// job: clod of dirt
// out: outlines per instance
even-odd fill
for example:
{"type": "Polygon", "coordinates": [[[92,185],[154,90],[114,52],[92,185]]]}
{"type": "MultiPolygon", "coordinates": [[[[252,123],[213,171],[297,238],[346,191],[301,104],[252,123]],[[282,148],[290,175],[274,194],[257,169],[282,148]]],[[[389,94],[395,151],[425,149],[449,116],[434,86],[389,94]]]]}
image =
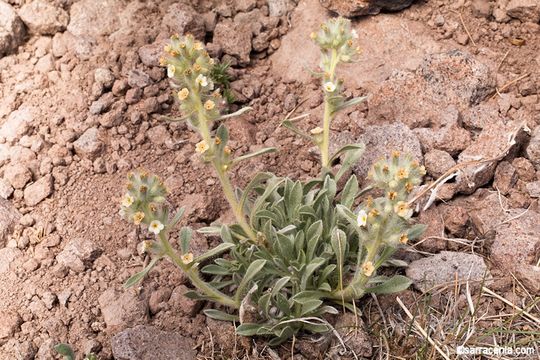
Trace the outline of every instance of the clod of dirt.
{"type": "Polygon", "coordinates": [[[540,171],[540,125],[533,132],[529,143],[526,148],[526,156],[534,166],[535,166],[536,170],[540,171]]]}
{"type": "Polygon", "coordinates": [[[152,326],[139,325],[133,328],[127,329],[118,334],[112,338],[112,352],[115,359],[120,360],[144,360],[148,359],[161,360],[167,360],[171,359],[182,360],[191,360],[196,357],[196,353],[193,349],[194,345],[191,339],[187,338],[177,332],[166,332],[152,326]]]}
{"type": "Polygon", "coordinates": [[[148,318],[148,300],[145,293],[137,295],[133,290],[118,291],[111,287],[101,295],[98,300],[99,304],[106,326],[107,332],[112,333],[118,332],[131,326],[147,324],[148,318]]]}
{"type": "MultiPolygon", "coordinates": [[[[334,326],[344,341],[348,349],[351,354],[343,354],[352,358],[352,352],[358,356],[366,358],[371,358],[373,351],[373,345],[371,337],[365,329],[365,325],[362,319],[354,314],[349,312],[346,313],[339,316],[334,326]]],[[[339,344],[335,346],[339,349],[339,344]]]]}
{"type": "Polygon", "coordinates": [[[2,345],[9,339],[10,339],[17,330],[23,321],[19,314],[13,311],[5,310],[0,310],[0,345],[2,345]]]}
{"type": "Polygon", "coordinates": [[[101,251],[92,241],[79,238],[73,240],[65,246],[64,250],[58,254],[56,258],[58,263],[76,272],[82,272],[100,255],[101,251]]]}
{"type": "Polygon", "coordinates": [[[53,35],[57,32],[62,31],[66,28],[69,20],[69,14],[61,8],[40,0],[36,0],[22,6],[19,11],[19,15],[24,23],[28,28],[31,33],[46,35],[53,35]]]}
{"type": "Polygon", "coordinates": [[[96,128],[88,128],[73,144],[74,148],[77,154],[84,158],[95,160],[101,153],[104,147],[104,144],[100,138],[99,134],[99,130],[96,128]]]}
{"type": "Polygon", "coordinates": [[[441,286],[452,286],[456,280],[461,283],[465,283],[466,281],[470,281],[471,285],[478,285],[487,275],[487,267],[482,257],[477,255],[458,252],[441,251],[441,253],[411,262],[406,270],[407,276],[412,279],[416,288],[425,293],[432,291],[441,286]]]}
{"type": "Polygon", "coordinates": [[[527,211],[524,209],[511,209],[506,215],[508,219],[514,219],[496,227],[496,235],[491,247],[491,259],[498,269],[504,272],[512,272],[536,295],[540,295],[540,270],[538,252],[540,248],[540,220],[540,214],[532,210],[527,211]]]}
{"type": "Polygon", "coordinates": [[[23,23],[13,8],[8,4],[3,1],[0,1],[0,58],[10,52],[14,51],[23,42],[26,31],[23,23]]]}
{"type": "Polygon", "coordinates": [[[523,22],[539,23],[540,19],[540,4],[535,0],[511,0],[508,4],[506,8],[506,12],[508,16],[518,19],[523,22]]]}
{"type": "Polygon", "coordinates": [[[50,195],[53,191],[53,177],[50,175],[46,175],[38,180],[32,184],[26,187],[24,191],[24,199],[27,206],[34,206],[38,204],[50,195]]]}
{"type": "Polygon", "coordinates": [[[20,262],[22,256],[22,252],[18,249],[9,247],[0,249],[0,274],[8,272],[11,269],[13,269],[12,263],[16,262],[20,262]]]}
{"type": "Polygon", "coordinates": [[[321,4],[329,10],[337,13],[342,16],[350,18],[353,17],[367,15],[375,15],[383,11],[399,11],[411,5],[414,0],[320,0],[321,4]]]}
{"type": "Polygon", "coordinates": [[[456,164],[455,160],[452,157],[449,153],[441,150],[434,149],[427,153],[426,153],[424,158],[427,174],[435,178],[442,176],[445,172],[456,164]]]}

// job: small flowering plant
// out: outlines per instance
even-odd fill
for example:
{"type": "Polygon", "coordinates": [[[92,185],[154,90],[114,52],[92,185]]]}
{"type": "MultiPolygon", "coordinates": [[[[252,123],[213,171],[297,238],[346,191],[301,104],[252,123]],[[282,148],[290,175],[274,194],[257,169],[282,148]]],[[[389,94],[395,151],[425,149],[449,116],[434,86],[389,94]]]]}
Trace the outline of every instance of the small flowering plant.
{"type": "Polygon", "coordinates": [[[322,90],[325,96],[325,110],[322,125],[305,134],[289,122],[283,122],[290,129],[314,141],[321,151],[322,173],[320,177],[303,182],[264,173],[257,174],[244,189],[234,189],[228,175],[230,169],[243,160],[275,150],[269,149],[236,157],[227,145],[229,134],[223,123],[213,130],[216,121],[239,114],[221,115],[219,90],[214,89],[210,74],[214,65],[202,45],[190,36],[173,36],[162,61],[167,70],[186,121],[200,134],[201,140],[194,147],[204,161],[213,167],[236,219],[234,225],[217,224],[198,230],[204,234],[218,235],[223,242],[219,245],[196,258],[190,249],[192,230],[188,227],[181,227],[178,242],[171,242],[171,237],[182,215],[182,208],[173,216],[165,201],[166,189],[157,176],[139,172],[128,175],[127,192],[123,198],[121,212],[125,218],[137,225],[145,227],[156,239],[144,242],[144,250],[151,255],[152,261],[144,270],[130,278],[126,285],[131,286],[139,282],[160,259],[167,258],[179,267],[190,280],[195,289],[186,295],[194,299],[207,300],[225,306],[225,310],[205,309],[207,317],[238,322],[237,333],[244,336],[261,335],[271,337],[270,345],[278,344],[303,331],[317,333],[329,331],[332,327],[323,315],[337,313],[340,307],[355,310],[355,301],[368,293],[383,294],[407,289],[411,281],[400,274],[389,277],[380,274],[380,267],[399,264],[391,258],[395,251],[420,235],[425,227],[411,224],[413,212],[408,199],[415,186],[420,184],[426,170],[409,156],[395,152],[388,158],[383,158],[374,164],[368,175],[371,185],[362,190],[355,175],[350,176],[341,190],[336,184],[363,152],[363,144],[348,145],[329,156],[329,124],[338,110],[359,103],[363,98],[346,100],[341,91],[344,84],[334,76],[337,63],[352,61],[358,52],[354,45],[355,36],[348,21],[340,18],[328,21],[312,38],[321,46],[322,90]],[[340,158],[340,169],[332,173],[332,164],[340,158]]]}

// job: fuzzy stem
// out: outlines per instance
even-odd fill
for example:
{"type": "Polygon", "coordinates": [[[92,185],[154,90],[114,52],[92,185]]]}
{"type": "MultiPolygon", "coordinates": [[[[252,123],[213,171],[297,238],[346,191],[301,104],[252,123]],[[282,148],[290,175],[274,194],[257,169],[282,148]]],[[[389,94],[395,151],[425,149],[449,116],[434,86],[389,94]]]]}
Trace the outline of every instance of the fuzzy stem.
{"type": "MultiPolygon", "coordinates": [[[[322,142],[320,146],[321,158],[321,164],[324,169],[328,169],[330,165],[329,162],[330,157],[329,150],[330,122],[331,123],[333,116],[333,111],[331,102],[330,101],[330,97],[333,95],[325,94],[324,103],[323,131],[323,137],[322,142]]],[[[332,53],[331,62],[329,72],[329,81],[334,82],[335,71],[338,61],[337,51],[333,48],[332,53]]]]}
{"type": "Polygon", "coordinates": [[[178,266],[186,275],[194,286],[205,295],[209,297],[214,301],[221,304],[236,309],[240,308],[238,304],[235,300],[214,288],[200,278],[197,268],[193,266],[190,267],[183,263],[181,259],[174,250],[167,239],[165,232],[161,232],[159,237],[165,253],[171,260],[174,264],[178,266]]]}

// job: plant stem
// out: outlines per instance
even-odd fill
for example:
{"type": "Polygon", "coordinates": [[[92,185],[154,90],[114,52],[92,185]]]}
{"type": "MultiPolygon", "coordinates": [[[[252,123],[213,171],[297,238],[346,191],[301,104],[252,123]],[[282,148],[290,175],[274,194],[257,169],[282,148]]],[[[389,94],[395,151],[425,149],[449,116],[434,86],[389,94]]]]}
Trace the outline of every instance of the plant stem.
{"type": "Polygon", "coordinates": [[[210,297],[214,301],[221,304],[236,309],[240,307],[235,300],[211,286],[200,278],[197,268],[193,266],[190,267],[185,264],[176,253],[167,239],[165,232],[161,232],[159,236],[162,245],[166,255],[170,258],[172,262],[184,271],[193,285],[206,296],[210,297]]]}
{"type": "MultiPolygon", "coordinates": [[[[326,93],[324,100],[324,106],[323,129],[323,137],[322,142],[320,146],[321,158],[321,164],[324,169],[328,169],[330,165],[329,162],[330,156],[329,149],[330,124],[333,117],[333,112],[332,105],[330,99],[333,95],[326,93]]],[[[332,53],[331,62],[329,72],[328,80],[333,83],[334,83],[335,70],[337,65],[338,60],[337,55],[337,51],[333,48],[332,53]]]]}

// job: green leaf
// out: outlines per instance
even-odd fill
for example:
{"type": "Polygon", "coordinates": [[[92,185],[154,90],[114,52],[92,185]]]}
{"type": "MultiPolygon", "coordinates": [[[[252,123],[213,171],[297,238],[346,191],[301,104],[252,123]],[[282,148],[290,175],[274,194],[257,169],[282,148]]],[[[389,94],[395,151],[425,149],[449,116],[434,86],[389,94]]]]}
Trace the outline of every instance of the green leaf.
{"type": "Polygon", "coordinates": [[[181,207],[177,212],[169,225],[170,228],[172,228],[179,222],[181,218],[184,213],[185,209],[184,207],[181,207]]]}
{"type": "Polygon", "coordinates": [[[277,149],[273,147],[269,147],[271,148],[266,148],[247,154],[241,156],[236,158],[231,162],[233,166],[244,160],[248,159],[265,154],[270,153],[277,151],[277,149]]]}
{"type": "Polygon", "coordinates": [[[365,147],[362,144],[362,148],[357,149],[348,151],[343,160],[341,164],[341,166],[337,173],[335,177],[336,181],[338,181],[353,165],[357,163],[359,159],[362,155],[365,147]]]}
{"type": "Polygon", "coordinates": [[[233,113],[220,116],[217,120],[224,120],[233,117],[238,116],[253,109],[252,107],[244,107],[233,113]]]}
{"type": "Polygon", "coordinates": [[[182,254],[185,254],[189,252],[189,247],[192,236],[192,232],[191,228],[187,227],[182,227],[181,231],[180,232],[180,243],[182,254]]]}
{"type": "Polygon", "coordinates": [[[203,311],[206,316],[213,319],[223,321],[238,322],[240,318],[236,315],[228,314],[222,311],[214,309],[207,309],[203,311]]]}
{"type": "Polygon", "coordinates": [[[350,209],[355,201],[359,188],[357,177],[354,175],[349,178],[349,179],[345,185],[340,195],[340,203],[344,206],[350,209]]]}
{"type": "Polygon", "coordinates": [[[290,281],[290,277],[283,277],[277,281],[271,291],[270,296],[273,297],[278,294],[285,285],[290,281]]]}
{"type": "Polygon", "coordinates": [[[59,354],[64,356],[66,360],[75,360],[75,354],[69,344],[61,343],[54,346],[55,352],[56,350],[59,354]]]}
{"type": "Polygon", "coordinates": [[[309,279],[315,271],[316,270],[326,262],[326,260],[322,258],[316,258],[310,262],[306,267],[302,275],[301,283],[300,288],[303,290],[305,290],[307,286],[309,279]]]}
{"type": "Polygon", "coordinates": [[[421,224],[416,224],[409,229],[407,235],[409,239],[409,240],[413,240],[419,238],[425,231],[427,227],[427,225],[421,224]]]}
{"type": "Polygon", "coordinates": [[[356,97],[349,100],[345,101],[336,107],[333,112],[335,112],[334,113],[346,108],[356,105],[364,101],[368,98],[367,96],[363,96],[361,97],[356,97]]]}
{"type": "Polygon", "coordinates": [[[244,209],[247,199],[249,195],[254,189],[262,184],[262,183],[270,178],[274,177],[274,175],[270,173],[265,172],[261,173],[258,173],[248,184],[245,188],[243,192],[241,199],[240,197],[239,208],[244,209]]]}
{"type": "Polygon", "coordinates": [[[227,144],[229,140],[229,135],[227,127],[225,125],[221,124],[216,131],[216,135],[221,141],[218,147],[220,148],[218,149],[223,149],[227,144]]]}
{"type": "Polygon", "coordinates": [[[306,302],[302,305],[301,316],[303,316],[310,313],[318,308],[322,305],[323,301],[321,300],[314,299],[306,302]]]}
{"type": "Polygon", "coordinates": [[[226,225],[222,225],[220,231],[220,236],[223,242],[226,243],[233,243],[233,238],[230,230],[228,226],[226,225]]]}
{"type": "Polygon", "coordinates": [[[222,226],[210,226],[206,227],[203,227],[196,230],[198,233],[205,234],[213,235],[220,234],[222,226]]]}
{"type": "Polygon", "coordinates": [[[334,252],[336,254],[337,262],[339,285],[339,290],[343,289],[343,277],[344,257],[346,245],[346,234],[342,230],[338,228],[334,228],[331,235],[331,245],[334,252]]]}
{"type": "Polygon", "coordinates": [[[336,153],[331,157],[330,162],[331,163],[341,156],[341,154],[346,153],[353,151],[364,150],[364,145],[362,144],[347,144],[338,149],[336,153]]]}
{"type": "Polygon", "coordinates": [[[150,262],[142,271],[137,273],[133,275],[125,282],[124,286],[125,288],[129,288],[135,285],[140,282],[155,265],[160,258],[161,257],[154,257],[150,262]]]}
{"type": "Polygon", "coordinates": [[[199,263],[200,263],[206,260],[214,257],[235,247],[237,245],[230,243],[223,243],[219,245],[210,250],[194,259],[194,262],[199,263]]]}
{"type": "Polygon", "coordinates": [[[369,293],[380,294],[388,294],[402,291],[407,289],[412,283],[410,279],[404,276],[400,275],[396,275],[379,285],[373,287],[369,287],[364,290],[369,293]]]}
{"type": "Polygon", "coordinates": [[[263,325],[259,324],[246,323],[240,325],[236,328],[236,332],[238,335],[245,336],[252,336],[256,335],[261,328],[263,328],[263,325]]]}
{"type": "Polygon", "coordinates": [[[236,292],[235,298],[238,300],[244,295],[245,289],[249,283],[261,270],[265,265],[267,261],[263,259],[259,259],[252,262],[247,269],[241,282],[236,292]]]}
{"type": "Polygon", "coordinates": [[[294,133],[306,139],[312,140],[312,137],[297,127],[289,120],[286,120],[281,123],[281,125],[282,125],[293,132],[294,133]]]}
{"type": "Polygon", "coordinates": [[[213,264],[209,264],[201,269],[202,272],[207,274],[220,275],[229,275],[230,273],[231,272],[227,269],[217,265],[213,264]]]}
{"type": "Polygon", "coordinates": [[[313,299],[318,299],[326,297],[328,293],[324,291],[312,290],[306,290],[298,293],[294,296],[291,299],[295,302],[302,305],[313,299]]]}

